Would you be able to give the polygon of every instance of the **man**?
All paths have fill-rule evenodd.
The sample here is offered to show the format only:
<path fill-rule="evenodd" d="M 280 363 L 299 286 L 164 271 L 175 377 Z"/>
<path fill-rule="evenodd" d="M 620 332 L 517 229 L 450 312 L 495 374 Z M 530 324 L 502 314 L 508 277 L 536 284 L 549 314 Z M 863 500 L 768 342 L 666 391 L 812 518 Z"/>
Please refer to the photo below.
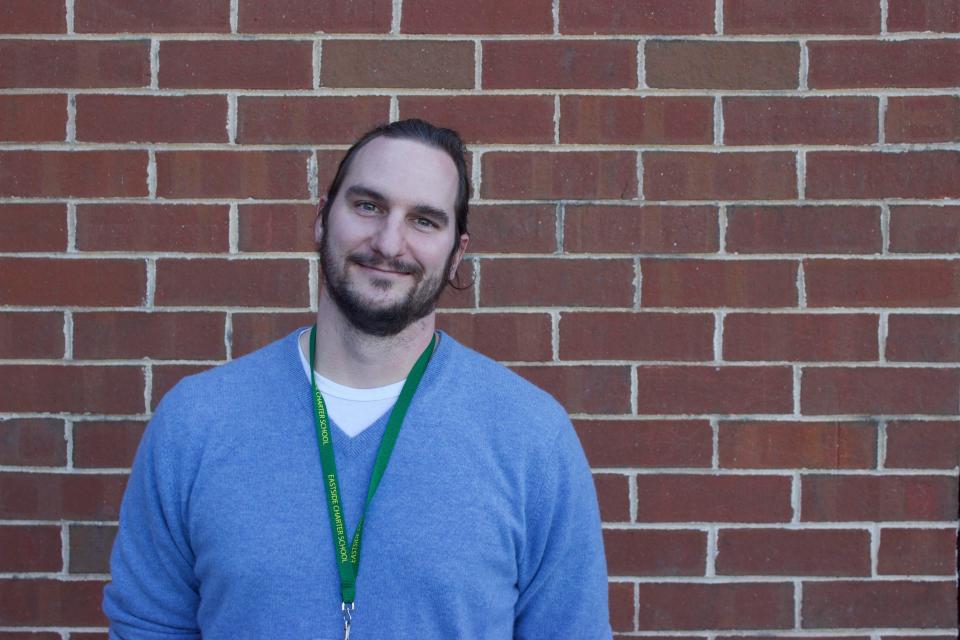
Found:
<path fill-rule="evenodd" d="M 587 463 L 565 412 L 554 400 L 516 375 L 435 330 L 435 305 L 445 283 L 453 278 L 469 242 L 466 228 L 469 188 L 462 142 L 454 132 L 410 119 L 371 130 L 348 151 L 321 205 L 315 231 L 324 275 L 315 328 L 300 330 L 250 355 L 182 381 L 161 401 L 141 444 L 122 506 L 120 530 L 112 554 L 113 581 L 105 590 L 104 606 L 115 639 L 225 638 L 324 639 L 341 637 L 442 639 L 533 638 L 609 639 L 605 567 L 596 499 Z"/>

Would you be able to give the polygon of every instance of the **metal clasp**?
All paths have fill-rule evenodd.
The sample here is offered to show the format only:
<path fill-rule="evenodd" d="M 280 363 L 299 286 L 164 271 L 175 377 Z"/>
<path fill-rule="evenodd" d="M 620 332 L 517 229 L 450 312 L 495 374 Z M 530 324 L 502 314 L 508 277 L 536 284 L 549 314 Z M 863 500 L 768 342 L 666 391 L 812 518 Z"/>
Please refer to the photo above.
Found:
<path fill-rule="evenodd" d="M 341 607 L 344 623 L 344 640 L 349 640 L 351 623 L 352 623 L 352 616 L 355 609 L 355 603 L 350 603 L 342 602 Z"/>

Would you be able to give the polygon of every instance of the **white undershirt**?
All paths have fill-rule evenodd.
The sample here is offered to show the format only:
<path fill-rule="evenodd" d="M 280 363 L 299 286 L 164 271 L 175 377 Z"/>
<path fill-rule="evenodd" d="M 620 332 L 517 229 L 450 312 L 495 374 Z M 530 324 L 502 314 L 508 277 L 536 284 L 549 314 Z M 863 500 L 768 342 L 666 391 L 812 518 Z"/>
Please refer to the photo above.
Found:
<path fill-rule="evenodd" d="M 369 388 L 355 388 L 341 385 L 315 372 L 316 384 L 322 395 L 330 418 L 348 436 L 353 437 L 362 432 L 393 406 L 401 391 L 405 380 L 379 387 Z M 298 335 L 297 348 L 306 377 L 310 380 L 310 368 L 307 357 L 300 345 L 300 340 Z M 309 328 L 299 335 L 309 332 Z"/>

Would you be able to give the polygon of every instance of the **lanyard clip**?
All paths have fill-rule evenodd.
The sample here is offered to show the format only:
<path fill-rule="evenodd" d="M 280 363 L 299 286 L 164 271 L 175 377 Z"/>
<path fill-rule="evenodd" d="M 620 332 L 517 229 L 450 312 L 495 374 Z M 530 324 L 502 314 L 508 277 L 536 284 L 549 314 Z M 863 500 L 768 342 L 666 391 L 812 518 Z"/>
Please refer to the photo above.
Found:
<path fill-rule="evenodd" d="M 355 609 L 355 602 L 348 603 L 342 601 L 341 607 L 344 623 L 344 640 L 349 640 L 351 623 L 352 623 L 352 615 Z"/>

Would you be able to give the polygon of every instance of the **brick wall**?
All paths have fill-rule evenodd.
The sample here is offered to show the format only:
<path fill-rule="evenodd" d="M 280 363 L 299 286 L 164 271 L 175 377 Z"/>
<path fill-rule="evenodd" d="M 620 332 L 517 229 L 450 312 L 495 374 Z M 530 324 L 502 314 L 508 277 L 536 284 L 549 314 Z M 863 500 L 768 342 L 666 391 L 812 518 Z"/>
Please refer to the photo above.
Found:
<path fill-rule="evenodd" d="M 609 563 L 612 624 L 624 636 L 679 634 L 705 640 L 741 635 L 874 638 L 955 636 L 960 383 L 960 0 L 270 0 L 1 0 L 0 25 L 0 638 L 104 638 L 99 602 L 127 470 L 145 422 L 162 394 L 182 376 L 242 355 L 310 320 L 319 278 L 310 229 L 316 202 L 345 146 L 368 126 L 393 118 L 423 116 L 459 129 L 470 143 L 474 186 L 471 290 L 446 297 L 441 323 L 462 340 L 494 356 L 560 397 L 572 415 L 596 475 Z"/>

